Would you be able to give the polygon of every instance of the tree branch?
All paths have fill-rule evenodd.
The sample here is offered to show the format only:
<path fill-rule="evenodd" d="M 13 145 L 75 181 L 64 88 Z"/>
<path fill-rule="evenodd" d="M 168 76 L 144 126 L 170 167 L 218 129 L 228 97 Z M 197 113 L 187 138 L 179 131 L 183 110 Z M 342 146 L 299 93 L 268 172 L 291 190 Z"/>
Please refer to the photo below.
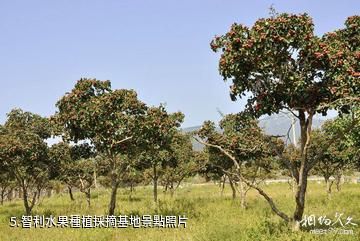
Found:
<path fill-rule="evenodd" d="M 270 196 L 258 186 L 254 184 L 253 184 L 245 178 L 243 176 L 240 171 L 240 166 L 236 159 L 229 152 L 225 150 L 220 146 L 208 143 L 198 139 L 199 138 L 194 137 L 195 140 L 202 144 L 219 149 L 222 152 L 227 156 L 233 161 L 237 171 L 236 175 L 244 182 L 249 186 L 257 190 L 259 194 L 263 196 L 269 204 L 271 208 L 276 214 L 287 222 L 291 220 L 287 215 L 279 210 Z M 229 172 L 223 169 L 224 173 Z"/>
<path fill-rule="evenodd" d="M 297 118 L 299 118 L 299 115 L 296 115 L 294 111 L 290 108 L 286 106 L 283 106 L 281 107 L 287 110 Z"/>
<path fill-rule="evenodd" d="M 120 144 L 124 142 L 133 138 L 132 136 L 128 137 L 127 137 L 119 141 L 112 143 L 111 146 L 112 147 L 115 145 Z"/>
<path fill-rule="evenodd" d="M 337 104 L 339 101 L 340 103 L 345 101 L 346 102 L 351 103 L 358 102 L 359 104 L 360 100 L 360 97 L 343 97 L 345 98 L 341 98 L 334 101 L 330 103 L 319 105 L 316 110 L 320 110 L 324 108 L 328 108 L 332 106 L 333 105 Z"/>

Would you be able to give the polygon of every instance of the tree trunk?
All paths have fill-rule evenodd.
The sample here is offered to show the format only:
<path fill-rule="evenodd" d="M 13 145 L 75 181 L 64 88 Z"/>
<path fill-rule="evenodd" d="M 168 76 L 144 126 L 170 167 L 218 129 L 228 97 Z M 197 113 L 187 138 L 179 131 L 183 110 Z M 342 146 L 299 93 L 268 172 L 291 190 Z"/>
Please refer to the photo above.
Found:
<path fill-rule="evenodd" d="M 173 188 L 171 189 L 170 190 L 170 197 L 173 198 L 175 191 L 175 189 Z"/>
<path fill-rule="evenodd" d="M 60 194 L 60 193 L 62 190 L 63 189 L 61 185 L 59 184 L 58 183 L 55 187 L 55 192 L 56 194 Z"/>
<path fill-rule="evenodd" d="M 5 188 L 2 188 L 1 193 L 1 202 L 0 200 L 1 205 L 3 205 L 5 193 Z"/>
<path fill-rule="evenodd" d="M 132 199 L 132 195 L 134 191 L 133 182 L 130 182 L 130 192 L 129 196 L 130 202 Z"/>
<path fill-rule="evenodd" d="M 116 166 L 116 161 L 114 156 L 112 155 L 110 155 L 111 165 L 111 170 L 112 168 L 111 175 L 111 194 L 108 212 L 108 215 L 114 215 L 116 206 L 116 202 L 117 190 L 119 185 L 118 176 L 118 170 Z"/>
<path fill-rule="evenodd" d="M 71 201 L 75 201 L 72 191 L 72 187 L 70 186 L 68 186 L 68 191 Z"/>
<path fill-rule="evenodd" d="M 326 186 L 326 192 L 329 199 L 331 199 L 332 187 L 333 181 L 330 180 L 330 177 L 326 176 L 324 177 Z"/>
<path fill-rule="evenodd" d="M 47 191 L 47 197 L 50 198 L 52 196 L 53 190 L 52 188 L 48 188 Z"/>
<path fill-rule="evenodd" d="M 26 193 L 24 191 L 23 196 L 23 200 L 25 209 L 26 215 L 29 215 L 27 216 L 31 215 L 31 209 L 28 202 L 28 198 Z"/>
<path fill-rule="evenodd" d="M 336 175 L 335 178 L 336 188 L 338 192 L 341 190 L 340 183 L 341 185 L 341 179 L 342 175 L 340 174 Z"/>
<path fill-rule="evenodd" d="M 7 195 L 8 202 L 9 200 L 11 202 L 14 197 L 14 188 L 11 188 Z"/>
<path fill-rule="evenodd" d="M 300 229 L 300 222 L 301 222 L 304 211 L 305 205 L 305 197 L 307 182 L 306 178 L 304 178 L 302 182 L 299 183 L 297 188 L 295 196 L 296 206 L 293 216 L 293 231 L 299 231 Z"/>
<path fill-rule="evenodd" d="M 332 181 L 328 180 L 327 183 L 327 190 L 328 198 L 331 199 L 332 187 L 334 181 Z"/>
<path fill-rule="evenodd" d="M 42 190 L 40 186 L 38 186 L 36 191 L 37 195 L 37 199 L 36 197 L 35 202 L 37 205 L 40 201 L 41 194 Z"/>
<path fill-rule="evenodd" d="M 305 206 L 305 200 L 307 185 L 307 179 L 308 173 L 304 170 L 305 171 L 300 170 L 299 181 L 297 184 L 297 186 L 295 194 L 296 207 L 293 216 L 293 221 L 294 221 L 293 225 L 293 229 L 294 231 L 298 231 L 300 227 L 300 225 L 299 225 L 303 215 Z"/>
<path fill-rule="evenodd" d="M 301 161 L 300 168 L 298 174 L 298 178 L 296 178 L 297 184 L 295 195 L 296 206 L 293 215 L 293 230 L 296 231 L 300 230 L 300 222 L 302 218 L 304 211 L 305 205 L 305 201 L 307 186 L 308 168 L 307 149 L 310 143 L 310 135 L 312 123 L 313 113 L 309 113 L 308 119 L 306 119 L 304 111 L 299 111 L 300 128 L 301 134 L 301 146 L 300 150 L 301 156 Z"/>
<path fill-rule="evenodd" d="M 108 211 L 109 215 L 114 215 L 114 213 L 116 205 L 116 198 L 118 186 L 119 184 L 116 179 L 113 178 L 112 183 L 111 192 L 111 196 L 109 205 L 109 209 Z"/>
<path fill-rule="evenodd" d="M 130 184 L 130 192 L 131 194 L 134 190 L 134 185 L 132 181 Z"/>
<path fill-rule="evenodd" d="M 35 191 L 33 194 L 33 197 L 31 203 L 29 203 L 28 196 L 28 191 L 26 187 L 23 187 L 23 191 L 22 189 L 23 195 L 22 194 L 23 198 L 23 201 L 25 209 L 26 215 L 29 216 L 31 215 L 32 208 L 34 207 L 36 200 L 38 192 L 39 191 Z"/>
<path fill-rule="evenodd" d="M 235 185 L 230 177 L 228 177 L 229 179 L 229 183 L 232 190 L 232 198 L 235 199 L 236 197 L 236 189 L 234 185 Z"/>
<path fill-rule="evenodd" d="M 168 189 L 168 183 L 165 183 L 164 190 L 163 192 L 166 194 Z"/>
<path fill-rule="evenodd" d="M 23 196 L 23 192 L 21 188 L 19 188 L 18 191 L 18 198 L 21 198 L 22 200 Z"/>
<path fill-rule="evenodd" d="M 174 185 L 172 182 L 170 185 L 169 191 L 170 189 L 170 197 L 173 198 L 175 191 Z"/>
<path fill-rule="evenodd" d="M 91 204 L 90 199 L 91 201 L 91 190 L 89 187 L 86 191 L 85 189 L 86 202 L 87 201 L 88 206 L 89 208 Z"/>
<path fill-rule="evenodd" d="M 97 183 L 97 176 L 96 169 L 95 167 L 93 175 L 94 179 L 94 187 L 96 190 L 98 186 Z"/>
<path fill-rule="evenodd" d="M 244 209 L 248 208 L 247 207 L 246 202 L 246 192 L 245 190 L 243 181 L 241 179 L 239 180 L 240 194 L 241 208 Z"/>
<path fill-rule="evenodd" d="M 223 197 L 223 195 L 225 187 L 226 177 L 224 176 L 226 175 L 222 176 L 220 183 L 221 187 L 220 185 L 221 191 L 221 197 Z"/>
<path fill-rule="evenodd" d="M 153 168 L 153 194 L 154 202 L 157 203 L 158 199 L 158 192 L 157 188 L 158 184 L 158 179 L 156 166 L 154 163 Z"/>

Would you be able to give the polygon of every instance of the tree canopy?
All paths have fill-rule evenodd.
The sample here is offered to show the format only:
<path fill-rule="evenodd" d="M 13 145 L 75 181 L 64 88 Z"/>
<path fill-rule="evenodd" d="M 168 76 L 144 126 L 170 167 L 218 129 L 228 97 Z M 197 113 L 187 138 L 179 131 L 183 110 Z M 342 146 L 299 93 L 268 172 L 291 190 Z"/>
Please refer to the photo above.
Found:
<path fill-rule="evenodd" d="M 352 16 L 346 20 L 344 28 L 327 33 L 320 37 L 314 34 L 314 24 L 309 15 L 305 14 L 275 14 L 269 18 L 262 18 L 257 20 L 251 28 L 240 24 L 234 23 L 226 34 L 214 38 L 210 45 L 213 51 L 220 51 L 219 71 L 224 80 L 231 80 L 230 97 L 234 101 L 239 97 L 247 96 L 247 102 L 244 113 L 251 117 L 257 118 L 265 114 L 271 115 L 285 109 L 289 111 L 299 119 L 300 129 L 300 147 L 299 166 L 288 160 L 284 160 L 291 171 L 296 184 L 295 199 L 296 207 L 292 217 L 280 213 L 273 209 L 282 219 L 293 222 L 293 229 L 298 230 L 305 206 L 308 173 L 313 168 L 317 161 L 308 161 L 308 150 L 311 140 L 312 121 L 315 114 L 320 113 L 326 116 L 328 109 L 337 109 L 340 114 L 349 112 L 352 107 L 360 103 L 360 31 L 359 33 L 360 16 Z M 338 138 L 347 133 L 339 133 L 326 145 L 330 146 Z M 258 190 L 273 208 L 274 204 L 269 201 L 264 192 Z M 344 132 L 349 131 L 350 126 Z"/>
<path fill-rule="evenodd" d="M 29 216 L 39 196 L 40 191 L 46 184 L 45 180 L 48 178 L 48 172 L 50 168 L 50 163 L 48 157 L 48 147 L 45 141 L 46 138 L 50 137 L 51 130 L 48 119 L 29 112 L 25 112 L 20 109 L 13 109 L 8 115 L 7 121 L 0 131 L 0 159 L 2 168 L 8 170 L 15 178 L 23 193 L 23 199 L 26 212 Z M 38 190 L 32 194 L 33 189 Z"/>
<path fill-rule="evenodd" d="M 360 16 L 349 17 L 345 23 L 345 28 L 330 32 L 320 37 L 314 35 L 314 25 L 311 17 L 306 14 L 297 15 L 284 13 L 270 18 L 261 18 L 250 28 L 241 24 L 234 23 L 231 27 L 229 32 L 224 35 L 215 37 L 211 44 L 211 48 L 215 51 L 221 51 L 221 57 L 219 63 L 219 70 L 224 79 L 232 81 L 230 92 L 232 100 L 241 97 L 250 91 L 252 95 L 248 98 L 247 111 L 256 116 L 267 114 L 277 113 L 282 109 L 302 110 L 307 112 L 314 111 L 325 114 L 331 105 L 341 108 L 345 111 L 349 109 L 344 104 L 359 100 L 360 87 L 359 83 L 360 71 L 360 39 L 359 32 Z"/>

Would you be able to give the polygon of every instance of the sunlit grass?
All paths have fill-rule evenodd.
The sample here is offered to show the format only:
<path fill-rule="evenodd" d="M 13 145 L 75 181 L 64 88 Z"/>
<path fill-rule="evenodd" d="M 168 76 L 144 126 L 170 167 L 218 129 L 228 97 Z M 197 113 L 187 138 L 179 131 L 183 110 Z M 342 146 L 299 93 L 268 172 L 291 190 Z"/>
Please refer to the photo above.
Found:
<path fill-rule="evenodd" d="M 283 221 L 272 213 L 266 202 L 254 191 L 250 191 L 248 195 L 248 209 L 244 210 L 240 208 L 240 201 L 231 199 L 231 191 L 228 186 L 221 197 L 219 188 L 213 184 L 204 185 L 187 185 L 178 191 L 173 198 L 161 193 L 158 208 L 152 203 L 152 187 L 138 187 L 131 200 L 127 190 L 121 188 L 117 197 L 116 214 L 136 215 L 151 214 L 174 215 L 184 215 L 188 216 L 187 228 L 141 228 L 137 229 L 131 228 L 122 229 L 104 228 L 84 229 L 62 228 L 35 229 L 9 228 L 9 217 L 14 216 L 21 217 L 24 211 L 21 200 L 10 202 L 6 202 L 0 208 L 0 240 L 79 240 L 207 240 L 342 240 L 360 240 L 359 227 L 354 228 L 355 235 L 315 235 L 307 232 L 293 233 Z M 333 219 L 336 212 L 344 213 L 344 215 L 354 217 L 353 222 L 360 224 L 360 185 L 352 184 L 345 184 L 340 192 L 334 192 L 331 201 L 327 198 L 323 184 L 310 183 L 308 190 L 306 213 L 321 216 L 327 215 Z M 92 192 L 91 208 L 88 208 L 84 197 L 81 193 L 75 192 L 75 199 L 73 203 L 65 192 L 49 198 L 44 197 L 34 211 L 34 215 L 71 215 L 75 214 L 86 215 L 106 215 L 109 194 L 109 190 L 97 189 Z M 269 192 L 281 209 L 290 214 L 294 207 L 293 195 L 287 183 L 266 185 L 265 189 Z"/>

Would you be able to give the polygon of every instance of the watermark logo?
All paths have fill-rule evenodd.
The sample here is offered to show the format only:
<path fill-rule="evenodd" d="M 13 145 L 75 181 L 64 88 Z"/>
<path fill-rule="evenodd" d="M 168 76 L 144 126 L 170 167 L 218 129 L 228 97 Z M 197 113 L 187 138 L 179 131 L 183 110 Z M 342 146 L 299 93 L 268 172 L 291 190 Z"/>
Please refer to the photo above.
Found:
<path fill-rule="evenodd" d="M 333 218 L 328 217 L 325 215 L 321 216 L 317 216 L 314 214 L 308 215 L 304 215 L 304 217 L 300 223 L 301 227 L 309 229 L 310 233 L 315 234 L 328 234 L 333 233 L 347 235 L 354 235 L 354 228 L 358 226 L 358 225 L 351 216 L 347 216 L 342 213 L 336 212 Z"/>

